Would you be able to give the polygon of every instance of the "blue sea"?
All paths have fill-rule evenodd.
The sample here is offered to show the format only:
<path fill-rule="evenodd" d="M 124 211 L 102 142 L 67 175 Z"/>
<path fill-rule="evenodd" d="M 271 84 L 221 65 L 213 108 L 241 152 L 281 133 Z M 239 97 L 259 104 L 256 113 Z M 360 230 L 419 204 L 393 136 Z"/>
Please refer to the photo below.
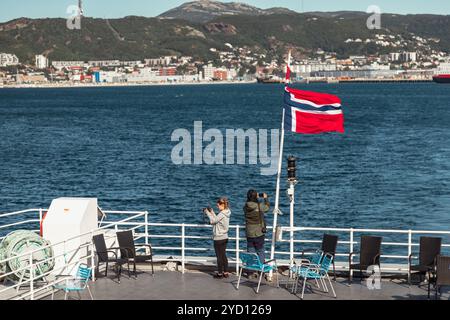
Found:
<path fill-rule="evenodd" d="M 283 87 L 276 85 L 236 85 L 153 86 L 143 87 L 44 89 L 0 89 L 0 213 L 35 207 L 48 207 L 54 198 L 66 196 L 96 197 L 104 210 L 149 210 L 152 222 L 203 223 L 201 208 L 214 204 L 218 197 L 226 196 L 230 198 L 233 224 L 244 223 L 242 210 L 248 189 L 253 188 L 274 198 L 276 177 L 260 175 L 261 165 L 174 165 L 171 160 L 172 148 L 178 143 L 170 141 L 172 132 L 180 127 L 193 132 L 194 121 L 203 121 L 203 129 L 279 129 L 281 120 Z M 314 84 L 298 86 L 303 89 L 337 94 L 343 100 L 346 134 L 300 135 L 286 132 L 285 155 L 297 156 L 299 182 L 296 188 L 296 226 L 450 230 L 450 86 L 427 83 L 401 84 Z M 289 222 L 286 175 L 284 162 L 282 184 L 280 224 L 287 226 Z M 267 219 L 271 225 L 272 214 Z"/>

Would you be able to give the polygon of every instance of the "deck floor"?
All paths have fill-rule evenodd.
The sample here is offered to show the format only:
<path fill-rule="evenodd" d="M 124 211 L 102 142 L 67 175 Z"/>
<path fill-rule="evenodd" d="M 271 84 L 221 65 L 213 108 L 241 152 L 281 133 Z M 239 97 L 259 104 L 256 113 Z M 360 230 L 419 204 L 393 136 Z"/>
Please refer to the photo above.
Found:
<path fill-rule="evenodd" d="M 211 274 L 202 272 L 190 272 L 183 274 L 176 272 L 169 272 L 159 271 L 153 277 L 147 272 L 138 274 L 137 280 L 124 274 L 119 284 L 111 271 L 107 278 L 100 276 L 94 283 L 89 284 L 95 300 L 300 300 L 301 287 L 297 295 L 291 294 L 282 282 L 280 288 L 276 288 L 273 284 L 267 284 L 263 279 L 259 295 L 255 293 L 258 281 L 243 278 L 239 290 L 236 289 L 237 277 L 233 275 L 227 279 L 214 279 Z M 336 282 L 332 281 L 337 294 L 337 300 L 422 300 L 427 299 L 427 285 L 425 284 L 420 287 L 413 284 L 410 288 L 404 279 L 395 280 L 383 279 L 380 290 L 370 290 L 365 286 L 365 282 L 361 283 L 357 277 L 350 287 L 346 279 L 338 278 Z M 334 299 L 330 293 L 324 293 L 315 286 L 314 282 L 310 282 L 309 288 L 314 290 L 306 290 L 304 300 L 327 300 Z M 441 300 L 450 300 L 449 291 L 443 290 Z M 59 292 L 55 295 L 55 299 L 64 299 L 64 294 Z M 88 293 L 84 291 L 81 295 L 81 299 L 89 299 Z M 77 294 L 73 294 L 68 299 L 79 299 Z M 286 277 L 280 277 L 280 280 L 286 280 Z"/>

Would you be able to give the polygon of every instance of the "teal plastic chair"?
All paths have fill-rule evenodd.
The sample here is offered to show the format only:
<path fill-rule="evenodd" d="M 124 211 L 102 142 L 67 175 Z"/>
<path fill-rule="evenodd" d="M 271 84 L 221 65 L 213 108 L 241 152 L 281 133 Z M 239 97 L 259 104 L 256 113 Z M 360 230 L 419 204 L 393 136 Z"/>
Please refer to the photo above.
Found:
<path fill-rule="evenodd" d="M 239 275 L 237 286 L 237 290 L 239 289 L 240 281 L 242 276 L 242 272 L 244 269 L 249 270 L 255 271 L 260 273 L 257 290 L 256 289 L 256 293 L 259 293 L 260 286 L 262 279 L 263 275 L 271 271 L 275 272 L 277 281 L 277 289 L 279 286 L 278 269 L 276 263 L 276 259 L 270 260 L 263 263 L 260 260 L 259 256 L 255 253 L 240 253 L 240 259 L 242 263 L 240 270 Z M 269 264 L 272 263 L 274 264 Z"/>
<path fill-rule="evenodd" d="M 324 257 L 324 252 L 321 250 L 317 250 L 311 257 L 310 259 L 302 259 L 298 261 L 293 261 L 292 267 L 290 267 L 290 270 L 292 274 L 292 278 L 294 281 L 292 287 L 292 293 L 294 293 L 294 288 L 298 280 L 298 275 L 301 271 L 302 269 L 306 269 L 309 267 L 314 266 L 319 267 L 322 261 L 323 255 Z M 290 282 L 290 278 L 288 280 L 287 287 L 288 289 Z M 315 282 L 318 283 L 318 281 Z"/>
<path fill-rule="evenodd" d="M 337 297 L 335 291 L 328 273 L 333 262 L 333 255 L 326 253 L 328 254 L 323 255 L 322 259 L 319 265 L 305 265 L 304 267 L 298 268 L 297 273 L 298 280 L 299 279 L 303 279 L 303 285 L 301 299 L 305 298 L 304 297 L 304 293 L 307 281 L 311 279 L 315 280 L 319 287 L 319 282 L 323 287 L 324 291 L 327 293 L 329 292 L 326 281 L 328 281 L 335 299 Z M 298 281 L 297 279 L 295 286 L 295 294 L 297 291 L 298 285 Z"/>
<path fill-rule="evenodd" d="M 75 276 L 69 275 L 59 275 L 56 277 L 69 277 L 61 282 L 54 285 L 53 286 L 52 296 L 52 300 L 54 300 L 54 294 L 55 290 L 63 290 L 65 293 L 65 300 L 67 300 L 69 293 L 73 292 L 77 292 L 78 296 L 81 298 L 80 292 L 81 292 L 87 289 L 92 300 L 94 300 L 88 284 L 90 278 L 92 274 L 92 268 L 90 268 L 85 264 L 80 264 L 78 268 L 77 272 Z"/>

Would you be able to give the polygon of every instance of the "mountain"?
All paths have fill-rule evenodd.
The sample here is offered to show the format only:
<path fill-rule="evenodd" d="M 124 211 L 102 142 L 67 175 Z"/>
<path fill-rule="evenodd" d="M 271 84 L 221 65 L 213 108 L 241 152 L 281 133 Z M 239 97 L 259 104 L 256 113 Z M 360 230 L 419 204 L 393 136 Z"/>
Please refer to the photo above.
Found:
<path fill-rule="evenodd" d="M 275 14 L 282 14 L 295 13 L 295 12 L 285 8 L 280 8 L 262 9 L 243 3 L 232 2 L 228 3 L 206 0 L 200 0 L 186 3 L 180 6 L 170 10 L 158 16 L 159 18 L 168 19 L 180 19 L 190 21 L 190 22 L 205 23 L 212 20 L 217 17 L 227 15 L 246 15 L 257 16 Z"/>
<path fill-rule="evenodd" d="M 83 18 L 80 30 L 68 30 L 65 19 L 37 19 L 21 18 L 0 24 L 0 52 L 15 53 L 22 62 L 33 63 L 35 54 L 44 54 L 52 60 L 101 60 L 105 59 L 138 60 L 166 55 L 186 55 L 204 59 L 213 60 L 218 57 L 209 49 L 227 50 L 225 43 L 229 43 L 236 47 L 245 47 L 255 53 L 267 56 L 266 60 L 275 57 L 280 57 L 290 47 L 296 55 L 312 56 L 319 48 L 327 51 L 336 52 L 339 58 L 362 54 L 380 54 L 405 50 L 419 50 L 426 53 L 430 50 L 434 50 L 450 52 L 450 16 L 436 15 L 406 15 L 382 14 L 382 30 L 369 30 L 365 25 L 370 14 L 345 12 L 343 13 L 288 13 L 266 14 L 263 19 L 258 15 L 241 14 L 217 16 L 206 22 L 193 22 L 188 20 L 152 18 L 132 16 L 116 19 Z M 399 42 L 396 46 L 385 46 L 377 41 L 378 35 L 385 35 L 392 42 Z M 349 44 L 348 39 L 361 39 Z"/>

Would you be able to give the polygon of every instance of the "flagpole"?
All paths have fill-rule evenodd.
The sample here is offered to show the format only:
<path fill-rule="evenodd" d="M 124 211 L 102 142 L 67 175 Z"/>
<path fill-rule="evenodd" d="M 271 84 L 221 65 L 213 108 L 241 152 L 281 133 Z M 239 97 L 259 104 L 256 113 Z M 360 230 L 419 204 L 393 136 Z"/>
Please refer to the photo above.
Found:
<path fill-rule="evenodd" d="M 271 249 L 270 260 L 274 260 L 275 256 L 276 230 L 277 226 L 278 215 L 280 212 L 279 208 L 280 188 L 281 173 L 282 169 L 282 164 L 284 144 L 285 131 L 284 127 L 285 119 L 285 108 L 283 107 L 282 123 L 281 128 L 281 135 L 279 155 L 278 168 L 276 188 L 275 205 L 273 213 L 274 213 L 273 224 Z M 269 277 L 272 278 L 273 271 L 270 271 Z"/>
<path fill-rule="evenodd" d="M 276 230 L 278 221 L 278 215 L 281 211 L 279 210 L 280 188 L 280 184 L 282 169 L 282 164 L 284 147 L 285 129 L 285 109 L 283 105 L 282 121 L 281 128 L 281 137 L 279 155 L 278 168 L 276 188 L 275 205 L 273 213 L 274 213 L 271 249 L 270 260 L 273 260 L 275 257 Z M 291 55 L 291 51 L 289 51 L 286 72 L 286 87 L 290 82 L 290 71 Z M 272 279 L 273 272 L 271 270 L 268 278 Z"/>

